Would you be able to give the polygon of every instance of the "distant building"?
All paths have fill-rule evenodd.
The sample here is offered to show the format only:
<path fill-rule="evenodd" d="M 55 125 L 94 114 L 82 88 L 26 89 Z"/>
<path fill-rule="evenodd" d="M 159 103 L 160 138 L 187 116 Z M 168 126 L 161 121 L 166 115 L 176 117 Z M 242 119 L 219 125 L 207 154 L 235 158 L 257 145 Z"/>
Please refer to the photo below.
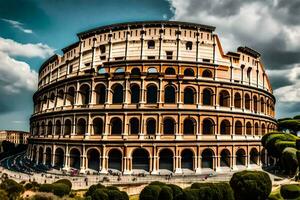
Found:
<path fill-rule="evenodd" d="M 9 141 L 16 144 L 27 144 L 27 138 L 28 138 L 30 133 L 28 132 L 13 130 L 1 130 L 0 133 L 0 142 L 5 141 L 3 140 Z"/>

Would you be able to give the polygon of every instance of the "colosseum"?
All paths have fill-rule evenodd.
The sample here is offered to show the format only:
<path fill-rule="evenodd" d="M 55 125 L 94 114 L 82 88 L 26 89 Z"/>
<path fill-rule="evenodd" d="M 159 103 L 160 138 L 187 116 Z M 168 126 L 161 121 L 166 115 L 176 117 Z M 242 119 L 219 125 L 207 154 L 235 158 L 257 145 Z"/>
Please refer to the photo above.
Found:
<path fill-rule="evenodd" d="M 76 169 L 81 173 L 93 172 L 106 174 L 113 171 L 124 174 L 133 174 L 137 173 L 156 174 L 170 173 L 179 174 L 202 174 L 210 171 L 223 172 L 251 168 L 258 168 L 267 163 L 267 156 L 260 143 L 261 136 L 277 127 L 274 110 L 275 100 L 272 89 L 259 53 L 248 47 L 239 47 L 236 52 L 224 53 L 219 37 L 215 33 L 215 27 L 200 24 L 172 21 L 147 21 L 123 23 L 103 26 L 77 34 L 78 41 L 62 49 L 63 55 L 54 55 L 43 63 L 39 71 L 38 89 L 33 96 L 34 112 L 30 120 L 30 137 L 27 155 L 34 163 L 48 166 L 62 170 L 71 171 Z"/>

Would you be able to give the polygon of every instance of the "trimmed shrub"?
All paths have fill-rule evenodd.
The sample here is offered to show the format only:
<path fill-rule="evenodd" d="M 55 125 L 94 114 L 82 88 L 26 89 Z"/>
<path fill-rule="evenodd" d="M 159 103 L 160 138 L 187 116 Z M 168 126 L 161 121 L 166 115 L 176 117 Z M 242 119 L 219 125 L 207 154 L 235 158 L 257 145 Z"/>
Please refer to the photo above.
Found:
<path fill-rule="evenodd" d="M 283 198 L 286 199 L 294 199 L 300 197 L 300 185 L 298 184 L 290 184 L 286 185 L 282 185 L 280 189 L 280 193 Z"/>
<path fill-rule="evenodd" d="M 277 141 L 275 144 L 276 149 L 279 154 L 279 156 L 281 156 L 283 152 L 284 149 L 288 147 L 293 148 L 297 149 L 296 148 L 296 142 L 292 141 Z"/>
<path fill-rule="evenodd" d="M 149 185 L 145 187 L 141 192 L 139 196 L 139 200 L 158 200 L 159 195 L 161 188 L 157 185 Z"/>
<path fill-rule="evenodd" d="M 9 200 L 8 194 L 3 190 L 1 188 L 0 193 L 0 199 L 3 200 Z"/>
<path fill-rule="evenodd" d="M 264 200 L 268 197 L 271 191 L 272 187 L 272 183 L 268 174 L 264 172 L 260 171 L 250 171 L 244 170 L 246 171 L 237 172 L 233 175 L 230 181 L 230 185 L 234 192 L 234 194 L 235 200 L 251 200 L 255 199 Z"/>
<path fill-rule="evenodd" d="M 106 194 L 107 192 L 109 199 L 110 200 L 126 200 L 126 196 L 125 198 L 124 194 L 117 190 L 107 190 Z"/>
<path fill-rule="evenodd" d="M 103 185 L 99 183 L 100 184 L 91 185 L 88 190 L 85 194 L 86 197 L 91 196 L 93 195 L 91 194 L 93 194 L 95 190 L 99 189 L 103 189 L 106 187 L 104 186 Z"/>
<path fill-rule="evenodd" d="M 162 186 L 161 190 L 158 197 L 158 200 L 172 200 L 173 198 L 173 192 L 171 188 L 167 186 Z"/>
<path fill-rule="evenodd" d="M 129 198 L 128 194 L 124 191 L 120 191 L 122 196 L 122 199 L 125 200 L 129 200 Z"/>
<path fill-rule="evenodd" d="M 296 173 L 298 167 L 297 150 L 298 149 L 288 147 L 286 148 L 285 148 L 282 154 L 281 161 L 282 159 L 282 164 L 289 174 L 293 174 L 292 175 Z"/>
<path fill-rule="evenodd" d="M 106 189 L 111 190 L 115 190 L 120 191 L 119 188 L 118 188 L 115 186 L 107 186 Z"/>
<path fill-rule="evenodd" d="M 156 185 L 160 187 L 167 185 L 163 182 L 158 181 L 154 181 L 149 184 L 150 185 Z"/>
<path fill-rule="evenodd" d="M 182 197 L 184 197 L 181 199 L 186 200 L 198 200 L 199 193 L 199 189 L 185 189 L 183 191 L 183 195 Z"/>
<path fill-rule="evenodd" d="M 53 190 L 53 185 L 51 184 L 42 184 L 39 189 L 40 192 L 52 192 Z"/>
<path fill-rule="evenodd" d="M 70 180 L 66 179 L 61 179 L 55 182 L 56 183 L 61 183 L 66 185 L 69 186 L 70 189 L 72 189 L 72 184 Z"/>
<path fill-rule="evenodd" d="M 192 189 L 198 189 L 205 188 L 209 188 L 211 191 L 212 198 L 215 200 L 234 200 L 233 190 L 232 189 L 228 183 L 224 182 L 219 182 L 221 183 L 193 183 L 191 186 Z"/>
<path fill-rule="evenodd" d="M 29 182 L 30 183 L 26 183 L 24 186 L 24 189 L 27 190 L 31 190 L 33 188 L 33 184 Z"/>
<path fill-rule="evenodd" d="M 96 189 L 92 194 L 91 196 L 92 200 L 109 200 L 109 198 L 108 194 L 101 189 Z"/>
<path fill-rule="evenodd" d="M 172 184 L 168 184 L 166 185 L 172 189 L 173 198 L 174 200 L 178 200 L 182 198 L 183 191 L 182 188 L 176 185 Z"/>
<path fill-rule="evenodd" d="M 61 183 L 54 183 L 53 185 L 52 183 L 53 190 L 53 194 L 58 195 L 56 196 L 63 197 L 64 195 L 68 195 L 69 194 L 71 190 L 69 186 L 65 184 Z"/>
<path fill-rule="evenodd" d="M 5 180 L 0 184 L 0 188 L 6 191 L 9 197 L 9 199 L 16 199 L 19 195 L 21 193 L 24 191 L 24 187 L 22 185 L 11 179 L 7 179 Z"/>
<path fill-rule="evenodd" d="M 52 200 L 57 199 L 53 194 L 47 193 L 37 193 L 39 194 L 35 194 L 31 199 L 32 200 Z"/>

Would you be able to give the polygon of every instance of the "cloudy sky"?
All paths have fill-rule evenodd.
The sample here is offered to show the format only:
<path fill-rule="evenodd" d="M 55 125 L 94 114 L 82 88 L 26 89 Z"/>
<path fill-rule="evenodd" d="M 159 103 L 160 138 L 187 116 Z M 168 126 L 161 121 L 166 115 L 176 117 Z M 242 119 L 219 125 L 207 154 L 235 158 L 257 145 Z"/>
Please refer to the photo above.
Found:
<path fill-rule="evenodd" d="M 294 0 L 155 0 L 112 0 L 108 1 L 100 0 L 48 0 L 0 0 L 0 129 L 9 129 L 28 130 L 28 121 L 32 111 L 32 95 L 37 87 L 37 72 L 41 63 L 55 52 L 61 54 L 60 49 L 76 41 L 76 33 L 102 25 L 128 21 L 151 20 L 178 20 L 199 23 L 216 26 L 216 30 L 226 51 L 234 51 L 239 46 L 248 46 L 255 49 L 261 53 L 271 81 L 277 101 L 276 107 L 278 118 L 300 114 L 300 0 Z"/>

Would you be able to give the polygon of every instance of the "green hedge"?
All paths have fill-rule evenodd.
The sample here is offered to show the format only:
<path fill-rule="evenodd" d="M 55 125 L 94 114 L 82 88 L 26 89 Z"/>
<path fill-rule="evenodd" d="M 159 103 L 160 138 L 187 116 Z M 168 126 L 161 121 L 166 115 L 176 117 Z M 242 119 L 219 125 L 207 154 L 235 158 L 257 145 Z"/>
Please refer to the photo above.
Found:
<path fill-rule="evenodd" d="M 129 200 L 129 197 L 126 192 L 122 191 L 120 191 L 117 187 L 113 186 L 110 186 L 106 187 L 99 183 L 99 184 L 94 185 L 90 186 L 88 190 L 85 194 L 86 199 L 97 200 Z"/>
<path fill-rule="evenodd" d="M 56 183 L 62 183 L 68 186 L 69 186 L 70 189 L 72 189 L 72 184 L 70 180 L 66 179 L 61 179 L 55 182 Z"/>
<path fill-rule="evenodd" d="M 282 163 L 282 164 L 286 170 L 289 174 L 294 175 L 296 173 L 299 163 L 298 165 L 297 153 L 297 149 L 289 147 L 288 147 L 283 150 L 283 151 L 281 159 Z"/>
<path fill-rule="evenodd" d="M 24 187 L 22 185 L 11 179 L 7 179 L 3 181 L 2 182 L 0 185 L 0 189 L 5 190 L 7 193 L 9 197 L 9 199 L 15 199 L 24 191 Z"/>
<path fill-rule="evenodd" d="M 151 185 L 146 186 L 141 192 L 139 196 L 139 200 L 158 200 L 159 194 L 161 190 L 161 187 L 159 185 L 155 185 L 151 184 L 153 185 L 149 184 Z"/>
<path fill-rule="evenodd" d="M 268 174 L 264 172 L 260 171 L 249 171 L 245 170 L 245 171 L 238 172 L 234 174 L 233 175 L 230 181 L 230 185 L 234 192 L 234 194 L 235 200 L 247 200 L 260 199 L 262 200 L 267 199 L 271 191 L 272 187 L 272 183 L 270 178 Z"/>
<path fill-rule="evenodd" d="M 173 193 L 172 189 L 168 186 L 162 186 L 161 189 L 160 194 L 159 192 L 158 200 L 173 200 Z"/>
<path fill-rule="evenodd" d="M 283 198 L 286 199 L 295 199 L 300 197 L 300 185 L 298 184 L 290 184 L 286 185 L 282 185 L 280 189 L 280 193 Z"/>
<path fill-rule="evenodd" d="M 39 191 L 42 192 L 53 192 L 53 185 L 51 184 L 42 184 L 41 186 L 40 184 Z"/>
<path fill-rule="evenodd" d="M 71 190 L 69 186 L 63 183 L 54 183 L 53 185 L 52 183 L 53 190 L 53 194 L 57 195 L 57 196 L 61 197 L 65 195 L 68 195 L 69 194 Z"/>
<path fill-rule="evenodd" d="M 210 189 L 212 193 L 210 194 L 214 200 L 234 200 L 233 190 L 232 189 L 228 183 L 224 182 L 219 182 L 221 183 L 194 183 L 191 185 L 191 189 L 195 189 L 208 188 Z"/>

